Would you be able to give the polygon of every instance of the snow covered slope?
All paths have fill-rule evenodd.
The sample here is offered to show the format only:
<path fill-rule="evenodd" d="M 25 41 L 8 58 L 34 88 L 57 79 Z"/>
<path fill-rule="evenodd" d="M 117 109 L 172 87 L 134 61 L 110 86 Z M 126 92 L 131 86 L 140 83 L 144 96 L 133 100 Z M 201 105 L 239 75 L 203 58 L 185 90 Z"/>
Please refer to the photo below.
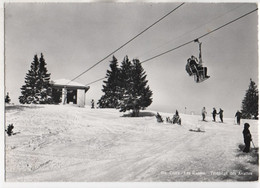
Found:
<path fill-rule="evenodd" d="M 15 135 L 6 137 L 6 181 L 10 182 L 23 181 L 80 181 L 84 182 L 145 181 L 253 181 L 258 179 L 258 150 L 254 149 L 248 154 L 242 153 L 243 146 L 242 125 L 234 125 L 234 119 L 224 119 L 224 123 L 218 123 L 212 122 L 210 117 L 207 117 L 208 122 L 202 122 L 200 116 L 196 116 L 180 114 L 182 121 L 182 126 L 174 124 L 158 123 L 152 112 L 146 111 L 142 113 L 143 117 L 134 118 L 125 116 L 114 109 L 100 109 L 80 108 L 68 105 L 40 105 L 36 106 L 6 106 L 6 126 L 13 122 Z M 258 122 L 254 120 L 243 120 L 242 123 L 247 122 L 251 125 L 250 129 L 254 143 L 258 149 L 258 134 L 257 130 Z M 188 130 L 199 127 L 206 132 L 193 132 Z M 164 119 L 174 114 L 161 113 Z"/>

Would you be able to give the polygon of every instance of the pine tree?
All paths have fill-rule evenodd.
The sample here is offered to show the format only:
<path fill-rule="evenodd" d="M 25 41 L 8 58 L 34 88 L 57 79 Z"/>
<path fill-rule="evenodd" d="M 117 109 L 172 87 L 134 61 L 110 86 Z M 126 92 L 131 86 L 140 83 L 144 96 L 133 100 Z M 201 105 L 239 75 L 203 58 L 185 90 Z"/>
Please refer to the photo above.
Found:
<path fill-rule="evenodd" d="M 25 104 L 32 104 L 30 103 L 37 104 L 41 104 L 50 103 L 51 101 L 51 92 L 49 80 L 50 80 L 50 74 L 47 73 L 46 64 L 42 54 L 41 55 L 40 60 L 39 60 L 37 55 L 35 55 L 30 67 L 31 68 L 26 75 L 25 79 L 25 83 L 21 88 L 21 94 L 22 94 L 19 98 L 20 103 Z"/>
<path fill-rule="evenodd" d="M 121 74 L 121 92 L 122 96 L 120 102 L 120 111 L 124 112 L 128 110 L 133 110 L 132 116 L 137 117 L 139 116 L 139 111 L 144 109 L 149 106 L 152 102 L 152 92 L 147 84 L 148 82 L 146 79 L 146 74 L 139 60 L 138 59 L 134 59 L 132 64 L 129 60 L 128 60 L 127 56 L 122 63 L 121 71 L 120 76 Z"/>
<path fill-rule="evenodd" d="M 19 98 L 20 103 L 24 104 L 28 104 L 35 103 L 35 104 L 39 103 L 39 99 L 38 98 L 39 92 L 36 86 L 37 79 L 38 79 L 39 61 L 37 55 L 35 55 L 34 58 L 33 63 L 32 61 L 30 69 L 31 68 L 26 75 L 25 80 L 25 85 L 22 86 L 21 90 L 21 94 L 22 94 Z"/>
<path fill-rule="evenodd" d="M 242 102 L 242 111 L 241 109 L 242 114 L 242 118 L 249 119 L 253 119 L 251 118 L 258 119 L 258 90 L 256 85 L 255 82 L 250 79 L 249 89 L 247 90 L 244 98 Z"/>
<path fill-rule="evenodd" d="M 118 108 L 119 92 L 119 85 L 118 87 L 119 82 L 118 78 L 119 74 L 118 62 L 114 55 L 112 61 L 110 61 L 110 70 L 107 70 L 107 71 L 106 75 L 107 79 L 104 83 L 102 91 L 104 92 L 104 95 L 102 96 L 98 102 L 99 107 L 102 108 Z"/>
<path fill-rule="evenodd" d="M 41 52 L 41 56 L 39 60 L 39 67 L 38 74 L 37 85 L 36 83 L 38 90 L 39 88 L 39 101 L 41 104 L 45 104 L 52 103 L 51 91 L 52 91 L 50 83 L 50 73 L 47 73 L 46 63 L 42 53 Z"/>
<path fill-rule="evenodd" d="M 141 65 L 140 61 L 138 59 L 134 59 L 133 61 L 134 67 L 133 76 L 134 86 L 133 90 L 136 96 L 135 96 L 137 101 L 136 104 L 135 109 L 138 117 L 138 114 L 140 109 L 144 110 L 147 107 L 152 103 L 152 92 L 150 89 L 149 85 L 147 85 L 148 81 L 147 79 L 146 81 L 146 73 Z"/>
<path fill-rule="evenodd" d="M 9 93 L 7 91 L 7 95 L 5 97 L 5 103 L 9 104 L 11 100 L 9 96 Z"/>
<path fill-rule="evenodd" d="M 132 103 L 131 93 L 130 92 L 133 87 L 132 76 L 132 65 L 128 58 L 128 56 L 126 56 L 123 60 L 123 61 L 120 68 L 119 81 L 119 92 L 120 90 L 119 103 L 120 111 L 123 112 L 127 111 L 133 109 L 130 107 Z"/>

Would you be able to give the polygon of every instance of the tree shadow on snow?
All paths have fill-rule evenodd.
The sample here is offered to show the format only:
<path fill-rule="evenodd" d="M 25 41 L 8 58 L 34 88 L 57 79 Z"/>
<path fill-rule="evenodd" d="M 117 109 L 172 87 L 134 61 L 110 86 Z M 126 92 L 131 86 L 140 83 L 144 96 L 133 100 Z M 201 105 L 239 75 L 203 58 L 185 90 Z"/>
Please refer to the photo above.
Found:
<path fill-rule="evenodd" d="M 236 158 L 237 160 L 233 167 L 230 170 L 229 168 L 230 172 L 235 172 L 235 174 L 230 173 L 225 176 L 224 176 L 220 179 L 230 181 L 228 180 L 243 181 L 257 181 L 258 179 L 259 174 L 258 170 L 259 162 L 259 154 L 258 149 L 260 148 L 251 148 L 249 153 L 242 152 L 245 146 L 244 144 L 240 144 L 239 143 L 238 148 L 236 151 Z"/>
<path fill-rule="evenodd" d="M 25 109 L 31 109 L 42 108 L 44 107 L 36 106 L 29 106 L 17 105 L 13 105 L 11 106 L 5 106 L 5 111 L 7 111 L 16 110 L 21 111 Z"/>
<path fill-rule="evenodd" d="M 138 117 L 149 117 L 156 116 L 156 114 L 152 112 L 140 112 Z M 131 111 L 130 113 L 124 114 L 123 113 L 122 117 L 133 117 Z"/>
<path fill-rule="evenodd" d="M 246 168 L 246 166 L 242 164 L 237 164 L 233 167 L 235 168 L 230 169 L 230 172 L 236 173 L 235 174 L 235 175 L 230 173 L 227 175 L 222 177 L 221 179 L 223 180 L 232 181 L 258 181 L 258 171 L 254 172 L 253 173 L 250 169 Z"/>
<path fill-rule="evenodd" d="M 252 148 L 251 146 L 250 151 L 249 153 L 244 153 L 243 150 L 245 146 L 244 144 L 239 144 L 238 147 L 239 148 L 236 157 L 242 157 L 249 156 L 250 158 L 250 160 L 246 161 L 249 163 L 253 165 L 259 165 L 259 148 L 254 148 L 254 147 Z"/>

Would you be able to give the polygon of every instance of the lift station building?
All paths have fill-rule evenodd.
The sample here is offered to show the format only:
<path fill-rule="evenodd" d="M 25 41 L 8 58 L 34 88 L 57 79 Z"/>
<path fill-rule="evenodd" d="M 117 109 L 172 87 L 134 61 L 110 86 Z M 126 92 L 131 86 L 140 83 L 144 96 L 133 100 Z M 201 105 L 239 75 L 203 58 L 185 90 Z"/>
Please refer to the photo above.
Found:
<path fill-rule="evenodd" d="M 54 102 L 57 104 L 75 104 L 80 107 L 84 107 L 86 103 L 86 93 L 89 89 L 90 87 L 76 82 L 65 79 L 58 79 L 60 80 L 51 81 L 53 96 Z"/>

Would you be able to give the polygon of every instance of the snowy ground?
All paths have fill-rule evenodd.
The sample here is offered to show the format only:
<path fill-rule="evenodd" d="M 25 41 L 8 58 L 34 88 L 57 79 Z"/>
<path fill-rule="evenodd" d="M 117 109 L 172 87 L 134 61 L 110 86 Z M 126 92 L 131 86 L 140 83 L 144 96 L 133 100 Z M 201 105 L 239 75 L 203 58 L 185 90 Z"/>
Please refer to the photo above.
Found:
<path fill-rule="evenodd" d="M 127 117 L 113 109 L 101 109 L 79 108 L 75 106 L 64 105 L 40 105 L 36 106 L 6 106 L 6 126 L 13 122 L 15 135 L 5 137 L 6 147 L 6 182 L 35 181 L 105 182 L 153 181 L 254 181 L 258 179 L 258 149 L 253 150 L 248 154 L 242 153 L 243 146 L 242 126 L 234 125 L 234 119 L 224 119 L 224 123 L 216 123 L 211 121 L 211 117 L 207 117 L 208 122 L 202 122 L 200 116 L 196 116 L 180 114 L 182 119 L 182 125 L 157 123 L 153 113 L 146 111 L 142 113 L 143 117 L 135 118 Z M 258 148 L 258 134 L 257 130 L 258 122 L 254 120 L 243 120 L 242 123 L 247 122 L 251 125 L 250 129 L 255 146 Z M 199 127 L 206 132 L 193 132 L 188 130 Z M 164 118 L 174 114 L 161 113 Z"/>

